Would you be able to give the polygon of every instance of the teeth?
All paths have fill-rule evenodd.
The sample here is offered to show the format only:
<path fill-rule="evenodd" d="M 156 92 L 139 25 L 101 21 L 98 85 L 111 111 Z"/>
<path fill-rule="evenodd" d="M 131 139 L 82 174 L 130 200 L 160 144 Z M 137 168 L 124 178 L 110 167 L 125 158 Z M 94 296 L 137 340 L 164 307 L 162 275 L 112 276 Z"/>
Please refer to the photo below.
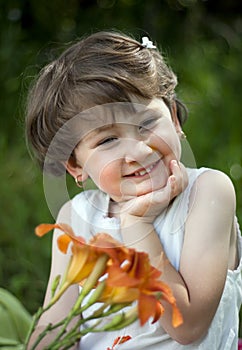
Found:
<path fill-rule="evenodd" d="M 135 176 L 142 176 L 146 174 L 146 173 L 150 173 L 153 168 L 154 168 L 155 164 L 154 164 L 149 167 L 143 170 L 138 171 L 140 172 L 135 172 Z"/>

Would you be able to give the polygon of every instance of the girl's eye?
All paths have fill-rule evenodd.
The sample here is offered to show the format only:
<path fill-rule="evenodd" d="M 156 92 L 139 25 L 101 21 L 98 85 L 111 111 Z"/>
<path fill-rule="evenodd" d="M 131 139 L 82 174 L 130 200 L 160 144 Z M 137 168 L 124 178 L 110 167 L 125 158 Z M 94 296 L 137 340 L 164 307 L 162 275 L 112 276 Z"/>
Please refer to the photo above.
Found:
<path fill-rule="evenodd" d="M 116 138 L 118 137 L 111 136 L 113 137 L 107 137 L 104 139 L 98 142 L 97 146 L 104 145 L 108 144 L 118 139 Z"/>
<path fill-rule="evenodd" d="M 149 118 L 151 119 L 144 120 L 140 126 L 139 127 L 139 131 L 143 131 L 151 129 L 155 124 L 157 120 L 157 118 Z"/>

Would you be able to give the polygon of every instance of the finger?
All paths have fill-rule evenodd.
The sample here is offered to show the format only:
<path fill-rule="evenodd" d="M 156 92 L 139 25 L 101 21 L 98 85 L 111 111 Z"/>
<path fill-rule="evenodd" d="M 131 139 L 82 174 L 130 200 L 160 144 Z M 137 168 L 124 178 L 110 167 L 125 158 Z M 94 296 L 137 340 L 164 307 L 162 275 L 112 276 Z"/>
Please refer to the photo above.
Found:
<path fill-rule="evenodd" d="M 174 197 L 178 195 L 177 194 L 181 192 L 180 189 L 180 178 L 178 178 L 174 175 L 172 175 L 168 178 L 168 182 L 170 187 L 170 200 L 174 198 Z"/>
<path fill-rule="evenodd" d="M 177 160 L 172 160 L 170 164 L 171 172 L 174 177 L 175 177 L 176 181 L 176 186 L 177 190 L 176 194 L 177 194 L 184 190 L 186 187 L 188 183 L 188 177 L 187 172 L 185 166 L 180 162 L 175 161 Z"/>
<path fill-rule="evenodd" d="M 170 166 L 171 174 L 178 178 L 182 175 L 181 168 L 179 162 L 177 160 L 173 159 L 172 161 L 171 159 Z"/>

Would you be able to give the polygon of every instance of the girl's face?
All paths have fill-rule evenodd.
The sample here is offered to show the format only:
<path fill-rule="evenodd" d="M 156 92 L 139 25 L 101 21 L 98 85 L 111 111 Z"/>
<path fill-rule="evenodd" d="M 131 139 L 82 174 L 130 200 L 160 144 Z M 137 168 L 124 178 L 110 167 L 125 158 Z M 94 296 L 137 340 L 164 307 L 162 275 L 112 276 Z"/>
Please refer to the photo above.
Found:
<path fill-rule="evenodd" d="M 153 99 L 147 103 L 137 104 L 132 111 L 121 107 L 117 104 L 118 108 L 108 109 L 103 108 L 101 119 L 100 114 L 96 114 L 96 120 L 91 119 L 82 121 L 82 129 L 85 123 L 86 133 L 76 148 L 75 153 L 77 166 L 72 172 L 68 169 L 71 174 L 75 176 L 82 174 L 83 181 L 89 176 L 101 190 L 109 194 L 112 199 L 117 202 L 124 201 L 163 188 L 166 184 L 170 171 L 169 165 L 171 160 L 179 160 L 181 155 L 181 148 L 178 133 L 180 130 L 180 126 L 176 116 L 172 117 L 170 111 L 162 99 Z M 93 129 L 95 123 L 98 127 Z"/>

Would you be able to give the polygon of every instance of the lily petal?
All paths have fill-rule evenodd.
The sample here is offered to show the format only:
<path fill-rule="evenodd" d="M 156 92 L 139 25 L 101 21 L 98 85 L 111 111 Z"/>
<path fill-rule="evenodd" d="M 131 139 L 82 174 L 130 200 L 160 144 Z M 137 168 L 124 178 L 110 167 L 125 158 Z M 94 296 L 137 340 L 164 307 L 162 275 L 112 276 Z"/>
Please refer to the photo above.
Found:
<path fill-rule="evenodd" d="M 59 250 L 65 254 L 67 253 L 68 248 L 69 244 L 73 241 L 72 240 L 68 235 L 64 234 L 60 236 L 59 236 L 57 240 L 57 243 Z"/>
<path fill-rule="evenodd" d="M 156 315 L 156 311 L 157 301 L 155 297 L 150 295 L 148 295 L 141 293 L 138 304 L 138 312 L 141 326 L 142 326 L 147 322 L 150 317 L 154 317 Z"/>
<path fill-rule="evenodd" d="M 152 323 L 154 323 L 158 321 L 163 314 L 165 310 L 163 305 L 159 302 L 157 301 L 156 305 L 156 309 L 154 317 Z"/>
<path fill-rule="evenodd" d="M 42 224 L 38 225 L 35 229 L 35 234 L 40 237 L 44 236 L 47 233 L 55 228 L 59 227 L 58 226 L 57 224 Z"/>
<path fill-rule="evenodd" d="M 121 286 L 129 287 L 133 287 L 138 285 L 139 284 L 139 280 L 130 276 L 126 273 L 118 266 L 112 266 L 108 268 L 108 273 L 107 284 L 110 286 L 123 287 Z"/>
<path fill-rule="evenodd" d="M 173 305 L 173 306 L 172 323 L 174 328 L 178 327 L 179 326 L 183 323 L 183 319 L 182 315 L 180 311 L 176 305 L 177 304 Z"/>

